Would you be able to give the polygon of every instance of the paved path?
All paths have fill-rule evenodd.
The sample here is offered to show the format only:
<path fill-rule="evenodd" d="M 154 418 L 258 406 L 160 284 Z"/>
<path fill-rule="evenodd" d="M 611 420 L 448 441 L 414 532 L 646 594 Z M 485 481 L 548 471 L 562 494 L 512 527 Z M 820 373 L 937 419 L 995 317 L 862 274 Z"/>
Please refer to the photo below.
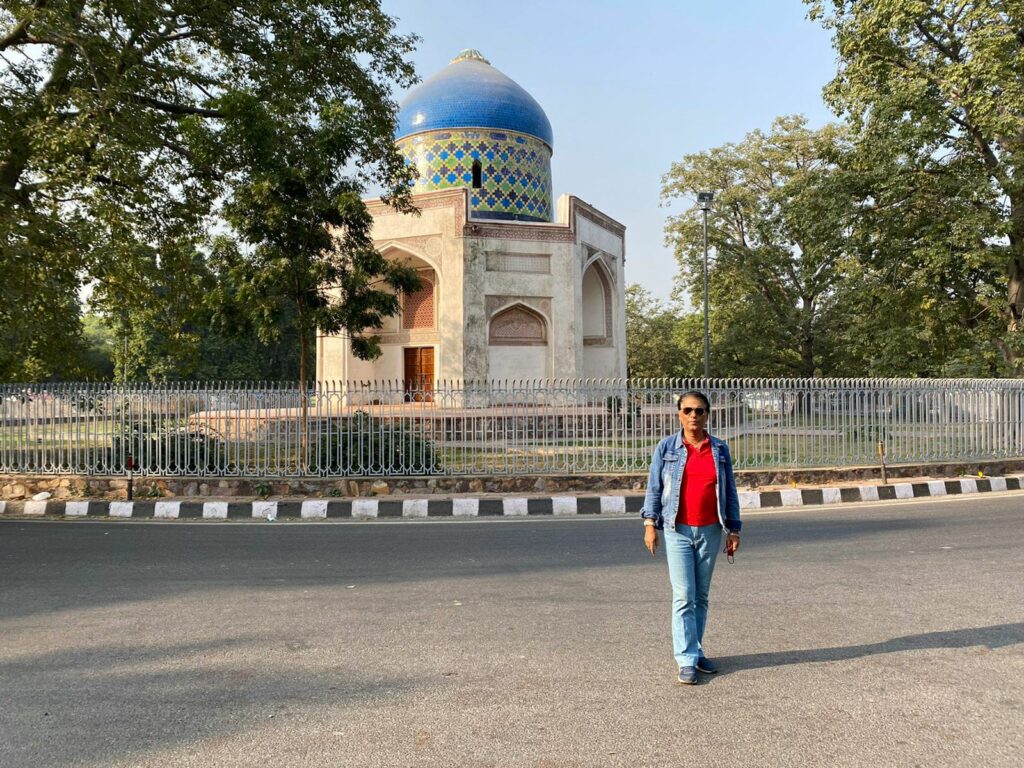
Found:
<path fill-rule="evenodd" d="M 665 564 L 644 553 L 636 519 L 461 520 L 291 525 L 0 520 L 0 767 L 12 766 L 680 766 L 1019 766 L 1024 746 L 1024 511 L 1020 495 L 990 495 L 747 514 L 743 550 L 733 566 L 721 562 L 713 591 L 709 646 L 726 671 L 698 687 L 676 687 L 669 650 Z"/>

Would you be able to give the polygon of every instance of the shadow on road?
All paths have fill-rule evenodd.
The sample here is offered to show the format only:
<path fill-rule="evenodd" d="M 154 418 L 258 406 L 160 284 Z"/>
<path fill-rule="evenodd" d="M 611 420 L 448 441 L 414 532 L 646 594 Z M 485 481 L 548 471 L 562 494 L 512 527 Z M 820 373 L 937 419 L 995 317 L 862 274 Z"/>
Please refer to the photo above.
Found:
<path fill-rule="evenodd" d="M 1019 622 L 981 627 L 907 635 L 880 642 L 838 647 L 792 650 L 725 657 L 719 658 L 724 672 L 733 672 L 798 664 L 852 660 L 881 654 L 930 649 L 955 649 L 981 646 L 993 649 L 1024 643 L 1024 623 Z"/>
<path fill-rule="evenodd" d="M 468 524 L 375 524 L 319 525 L 281 524 L 195 525 L 89 522 L 62 523 L 0 521 L 0 620 L 120 603 L 132 603 L 209 590 L 260 587 L 264 589 L 346 585 L 351 583 L 404 584 L 446 579 L 473 579 L 547 572 L 554 577 L 580 570 L 643 566 L 664 569 L 663 550 L 653 559 L 644 548 L 638 519 L 615 520 L 535 521 Z M 782 516 L 751 519 L 744 528 L 743 561 L 751 568 L 765 563 L 766 552 L 776 561 L 788 558 L 787 547 L 799 552 L 802 560 L 814 559 L 818 543 L 860 540 L 872 542 L 877 556 L 904 534 L 924 535 L 937 530 L 954 538 L 960 527 L 974 525 L 960 514 L 924 514 L 917 509 L 897 514 L 850 511 L 837 520 Z"/>
<path fill-rule="evenodd" d="M 343 650 L 330 647 L 294 654 L 281 652 L 275 664 L 253 664 L 251 658 L 259 647 L 285 648 L 285 638 L 267 634 L 134 648 L 113 642 L 23 655 L 0 661 L 0 680 L 4 680 L 0 721 L 0 765 L 63 767 L 106 764 L 115 758 L 120 764 L 155 765 L 161 751 L 208 740 L 287 729 L 295 713 L 328 708 L 360 711 L 381 700 L 412 694 L 423 686 L 423 681 L 378 670 L 372 674 L 351 664 Z"/>

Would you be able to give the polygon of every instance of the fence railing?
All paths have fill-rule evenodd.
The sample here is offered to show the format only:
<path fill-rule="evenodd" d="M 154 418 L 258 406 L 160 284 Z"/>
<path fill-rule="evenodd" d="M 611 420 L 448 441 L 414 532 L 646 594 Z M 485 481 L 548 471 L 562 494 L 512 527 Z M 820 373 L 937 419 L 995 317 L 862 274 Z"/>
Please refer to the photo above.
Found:
<path fill-rule="evenodd" d="M 568 380 L 467 382 L 435 381 L 414 388 L 402 382 L 321 383 L 304 389 L 294 384 L 186 383 L 151 385 L 78 384 L 0 385 L 0 473 L 121 475 L 131 467 L 138 474 L 271 477 L 289 476 L 476 475 L 617 473 L 645 472 L 656 441 L 679 428 L 674 400 L 680 392 L 697 387 L 713 401 L 709 430 L 729 442 L 737 468 L 877 465 L 879 443 L 883 444 L 888 464 L 1024 457 L 1024 380 L 804 379 L 732 379 L 728 380 Z"/>

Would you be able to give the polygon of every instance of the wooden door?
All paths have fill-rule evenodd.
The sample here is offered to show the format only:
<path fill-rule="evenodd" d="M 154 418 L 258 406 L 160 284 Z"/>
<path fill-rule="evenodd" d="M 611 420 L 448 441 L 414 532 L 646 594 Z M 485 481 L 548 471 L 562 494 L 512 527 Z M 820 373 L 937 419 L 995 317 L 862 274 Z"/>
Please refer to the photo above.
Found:
<path fill-rule="evenodd" d="M 406 401 L 427 401 L 431 400 L 432 387 L 434 379 L 434 352 L 433 347 L 404 348 L 404 384 Z"/>

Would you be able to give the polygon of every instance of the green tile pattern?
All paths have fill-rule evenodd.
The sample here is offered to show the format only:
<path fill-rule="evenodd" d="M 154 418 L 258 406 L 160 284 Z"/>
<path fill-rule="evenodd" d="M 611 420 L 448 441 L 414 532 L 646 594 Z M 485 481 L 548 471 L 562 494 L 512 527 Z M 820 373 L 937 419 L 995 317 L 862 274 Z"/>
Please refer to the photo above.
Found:
<path fill-rule="evenodd" d="M 453 129 L 420 133 L 399 140 L 396 144 L 408 162 L 416 166 L 420 174 L 414 188 L 415 193 L 460 187 L 471 188 L 470 205 L 473 217 L 480 218 L 550 222 L 552 218 L 551 151 L 544 142 L 534 137 L 509 131 L 499 131 L 484 129 Z M 481 188 L 472 190 L 472 167 L 475 159 L 481 162 Z"/>

